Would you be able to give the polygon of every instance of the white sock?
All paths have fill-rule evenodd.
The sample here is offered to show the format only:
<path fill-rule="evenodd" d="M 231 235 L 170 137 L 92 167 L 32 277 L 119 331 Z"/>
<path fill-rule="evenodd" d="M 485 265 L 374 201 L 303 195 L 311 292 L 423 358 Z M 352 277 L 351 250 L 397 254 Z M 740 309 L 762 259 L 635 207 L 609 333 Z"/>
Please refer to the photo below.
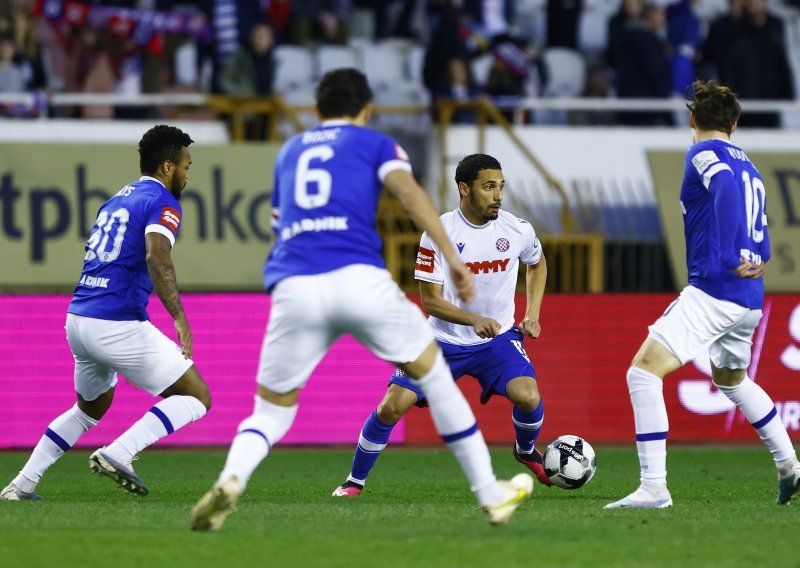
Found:
<path fill-rule="evenodd" d="M 503 494 L 493 471 L 490 454 L 470 407 L 463 395 L 456 385 L 441 353 L 439 353 L 430 372 L 415 382 L 426 396 L 432 417 L 437 430 L 459 462 L 470 484 L 470 488 L 476 496 L 481 505 L 494 505 L 503 501 Z"/>
<path fill-rule="evenodd" d="M 663 380 L 649 372 L 637 367 L 630 367 L 626 375 L 635 420 L 636 442 L 640 464 L 640 480 L 642 484 L 653 485 L 666 485 L 666 441 L 669 428 L 667 413 L 663 395 Z"/>
<path fill-rule="evenodd" d="M 739 409 L 756 430 L 763 441 L 770 451 L 778 467 L 786 460 L 792 459 L 796 454 L 786 429 L 777 413 L 774 403 L 767 393 L 747 376 L 739 385 L 733 386 L 716 385 Z"/>
<path fill-rule="evenodd" d="M 151 408 L 146 414 L 104 450 L 113 458 L 125 464 L 130 463 L 137 454 L 158 440 L 203 417 L 208 409 L 196 398 L 188 395 L 173 395 L 161 401 Z"/>
<path fill-rule="evenodd" d="M 74 406 L 51 422 L 46 431 L 34 449 L 28 461 L 13 482 L 21 490 L 28 493 L 33 491 L 46 470 L 68 450 L 74 445 L 83 433 L 99 423 L 81 411 L 76 404 Z"/>
<path fill-rule="evenodd" d="M 286 407 L 277 405 L 256 396 L 254 413 L 239 424 L 236 436 L 231 444 L 225 465 L 219 477 L 220 481 L 232 475 L 237 477 L 240 483 L 240 492 L 244 490 L 252 474 L 258 466 L 266 457 L 274 444 L 278 443 L 289 430 L 294 421 L 299 406 Z"/>

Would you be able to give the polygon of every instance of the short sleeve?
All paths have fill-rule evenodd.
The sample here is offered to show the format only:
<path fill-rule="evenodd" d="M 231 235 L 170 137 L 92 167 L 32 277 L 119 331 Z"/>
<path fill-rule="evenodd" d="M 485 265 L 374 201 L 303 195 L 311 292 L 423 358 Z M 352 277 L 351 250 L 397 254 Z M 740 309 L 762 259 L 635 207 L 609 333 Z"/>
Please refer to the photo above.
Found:
<path fill-rule="evenodd" d="M 388 137 L 382 135 L 378 150 L 378 166 L 377 170 L 379 179 L 383 183 L 387 175 L 392 171 L 400 169 L 407 171 L 411 174 L 412 170 L 408 154 L 398 143 Z"/>
<path fill-rule="evenodd" d="M 692 155 L 687 156 L 690 162 L 692 167 L 696 172 L 706 189 L 710 187 L 711 179 L 717 174 L 724 171 L 732 173 L 730 166 L 719 158 L 716 152 L 711 149 L 700 151 Z"/>
<path fill-rule="evenodd" d="M 182 210 L 179 203 L 174 199 L 155 199 L 149 206 L 147 212 L 147 219 L 144 233 L 160 233 L 169 239 L 171 246 L 174 246 L 175 242 L 180 230 L 182 219 Z"/>
<path fill-rule="evenodd" d="M 418 251 L 415 268 L 415 279 L 438 284 L 444 284 L 444 273 L 441 261 L 441 253 L 428 236 L 426 232 L 422 234 Z"/>
<path fill-rule="evenodd" d="M 519 220 L 523 238 L 523 242 L 526 243 L 521 252 L 519 257 L 521 262 L 527 265 L 535 265 L 541 260 L 542 254 L 542 247 L 534 229 L 527 221 L 521 219 Z"/>

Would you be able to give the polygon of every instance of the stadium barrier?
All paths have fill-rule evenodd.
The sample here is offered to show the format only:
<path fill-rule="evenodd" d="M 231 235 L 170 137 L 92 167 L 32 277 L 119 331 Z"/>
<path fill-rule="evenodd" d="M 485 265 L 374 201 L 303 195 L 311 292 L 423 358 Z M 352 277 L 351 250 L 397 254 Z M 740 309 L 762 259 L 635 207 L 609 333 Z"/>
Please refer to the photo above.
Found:
<path fill-rule="evenodd" d="M 582 435 L 592 442 L 632 442 L 634 425 L 624 376 L 631 360 L 648 327 L 675 296 L 670 294 L 555 294 L 544 298 L 541 338 L 524 342 L 536 369 L 545 406 L 544 442 L 566 433 Z M 50 421 L 74 403 L 72 358 L 62 331 L 69 295 L 0 295 L 0 378 L 6 403 L 0 418 L 0 449 L 34 446 Z M 262 293 L 218 294 L 184 294 L 184 302 L 194 334 L 194 361 L 211 388 L 214 406 L 206 417 L 162 441 L 158 445 L 228 445 L 239 422 L 251 413 L 259 351 L 269 309 L 269 297 Z M 354 444 L 364 420 L 382 399 L 391 369 L 348 336 L 339 340 L 312 376 L 301 396 L 297 421 L 282 444 Z M 754 336 L 753 359 L 748 374 L 769 392 L 793 440 L 800 440 L 800 295 L 768 295 L 762 321 Z M 667 378 L 664 392 L 670 418 L 670 440 L 682 442 L 757 442 L 757 435 L 726 398 L 711 385 L 707 356 L 702 356 Z M 114 404 L 102 423 L 82 437 L 78 445 L 92 447 L 108 443 L 136 420 L 154 403 L 154 398 L 119 379 Z M 492 444 L 509 444 L 513 439 L 510 403 L 495 396 L 486 406 L 479 405 L 477 382 L 467 377 L 458 382 L 473 407 L 486 439 Z M 440 444 L 427 410 L 413 409 L 393 432 L 392 443 Z M 175 336 L 171 320 L 155 297 L 149 309 L 154 323 L 170 337 Z M 518 296 L 516 319 L 523 317 L 525 298 Z"/>

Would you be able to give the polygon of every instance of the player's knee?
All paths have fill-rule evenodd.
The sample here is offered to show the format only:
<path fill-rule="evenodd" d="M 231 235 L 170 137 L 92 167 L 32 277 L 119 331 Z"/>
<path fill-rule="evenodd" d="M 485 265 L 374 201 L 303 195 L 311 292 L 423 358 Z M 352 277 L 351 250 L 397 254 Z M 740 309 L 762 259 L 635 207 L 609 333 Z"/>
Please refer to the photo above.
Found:
<path fill-rule="evenodd" d="M 212 401 L 210 391 L 207 385 L 203 383 L 202 387 L 195 397 L 206 407 L 206 411 L 210 410 L 212 405 Z"/>
<path fill-rule="evenodd" d="M 532 412 L 539 406 L 541 399 L 536 380 L 526 377 L 520 377 L 508 383 L 506 390 L 508 399 L 520 410 L 524 412 Z"/>
<path fill-rule="evenodd" d="M 519 410 L 526 412 L 532 412 L 539 406 L 541 399 L 537 389 L 525 393 L 516 400 L 512 401 Z"/>
<path fill-rule="evenodd" d="M 380 403 L 376 412 L 379 419 L 386 424 L 396 424 L 404 414 L 408 410 L 401 405 L 395 400 L 385 400 Z"/>

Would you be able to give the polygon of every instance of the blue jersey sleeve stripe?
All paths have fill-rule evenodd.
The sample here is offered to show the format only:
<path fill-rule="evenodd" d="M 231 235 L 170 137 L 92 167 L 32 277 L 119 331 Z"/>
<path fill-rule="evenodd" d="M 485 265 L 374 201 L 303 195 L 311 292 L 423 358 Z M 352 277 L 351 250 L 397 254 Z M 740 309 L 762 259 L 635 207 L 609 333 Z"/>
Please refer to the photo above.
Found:
<path fill-rule="evenodd" d="M 382 164 L 378 170 L 378 176 L 382 183 L 384 181 L 386 176 L 392 171 L 400 169 L 407 171 L 410 173 L 412 172 L 411 164 L 403 160 L 396 159 L 388 161 Z"/>
<path fill-rule="evenodd" d="M 706 189 L 708 189 L 710 185 L 712 177 L 721 171 L 727 171 L 733 174 L 733 173 L 729 165 L 723 163 L 719 163 L 709 168 L 703 175 L 703 184 Z"/>

